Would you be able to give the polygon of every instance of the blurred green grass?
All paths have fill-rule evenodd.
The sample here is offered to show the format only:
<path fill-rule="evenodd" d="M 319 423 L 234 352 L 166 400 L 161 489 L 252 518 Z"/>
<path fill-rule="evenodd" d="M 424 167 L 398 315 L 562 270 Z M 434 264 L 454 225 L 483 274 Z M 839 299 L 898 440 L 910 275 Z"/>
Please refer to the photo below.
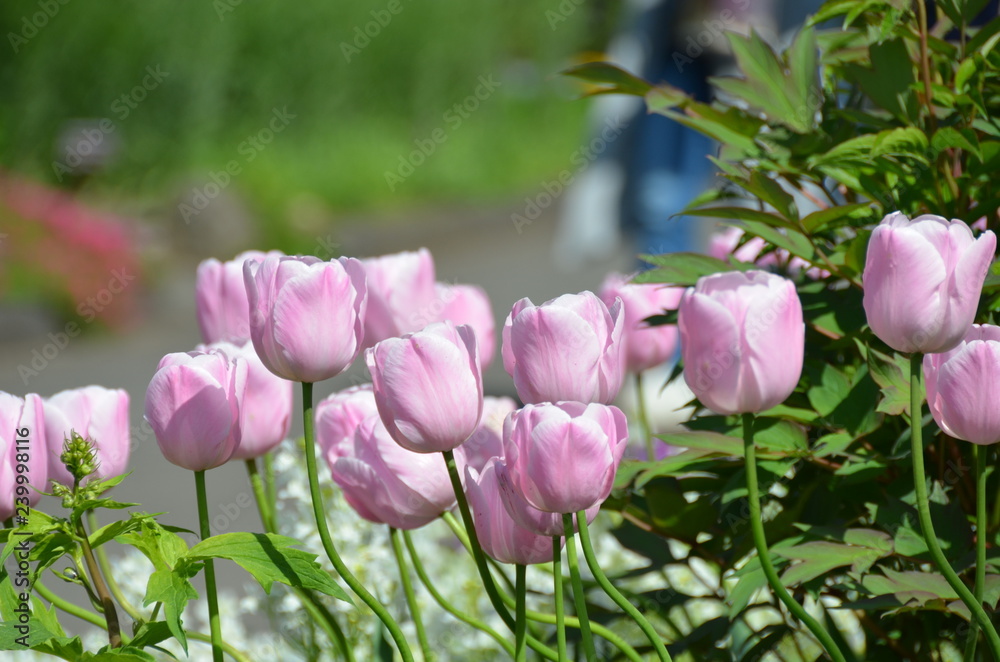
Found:
<path fill-rule="evenodd" d="M 559 4 L 524 0 L 465 2 L 461 0 L 378 0 L 363 3 L 310 0 L 293 3 L 143 1 L 106 0 L 100 3 L 17 0 L 0 4 L 0 34 L 6 35 L 0 71 L 0 162 L 6 167 L 55 184 L 54 143 L 68 120 L 110 117 L 122 142 L 119 157 L 85 185 L 98 194 L 156 199 L 189 190 L 234 159 L 243 166 L 231 187 L 247 200 L 278 244 L 287 244 L 288 202 L 304 192 L 321 201 L 332 213 L 403 208 L 421 203 L 494 201 L 537 187 L 541 180 L 562 168 L 582 138 L 584 104 L 572 100 L 572 87 L 555 75 L 578 53 L 604 43 L 614 3 L 578 7 L 553 29 L 545 12 L 558 10 Z M 410 177 L 391 192 L 384 176 L 437 127 L 449 136 Z M 476 90 L 478 77 L 491 75 L 502 84 L 460 127 L 450 128 L 443 113 Z M 274 108 L 286 108 L 297 117 L 250 162 L 239 149 L 245 138 L 265 128 Z M 157 66 L 167 75 L 132 109 L 117 101 Z M 367 44 L 355 36 L 378 17 L 385 22 Z M 41 23 L 40 12 L 51 14 L 33 36 L 25 21 Z M 346 57 L 344 43 L 359 49 Z"/>

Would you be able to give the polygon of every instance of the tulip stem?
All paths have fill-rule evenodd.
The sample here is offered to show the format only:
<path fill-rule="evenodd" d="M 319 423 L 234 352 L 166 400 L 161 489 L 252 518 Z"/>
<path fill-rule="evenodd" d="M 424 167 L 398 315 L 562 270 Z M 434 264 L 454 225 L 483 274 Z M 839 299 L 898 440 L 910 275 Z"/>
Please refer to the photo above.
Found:
<path fill-rule="evenodd" d="M 411 618 L 413 620 L 418 640 L 425 662 L 429 662 L 435 657 L 430 647 L 413 587 L 406 562 L 399 530 L 393 527 L 389 527 L 391 544 L 400 574 L 401 583 L 403 588 Z"/>
<path fill-rule="evenodd" d="M 553 536 L 552 540 L 553 552 L 553 563 L 552 567 L 554 582 L 554 606 L 556 622 L 557 648 L 560 662 L 568 661 L 567 652 L 565 626 L 563 578 L 561 561 L 562 553 L 562 542 L 560 536 Z"/>
<path fill-rule="evenodd" d="M 763 571 L 773 591 L 795 617 L 807 626 L 835 662 L 846 662 L 845 657 L 830 635 L 788 592 L 781 582 L 772 564 L 766 542 L 759 497 L 753 429 L 754 417 L 752 413 L 744 413 L 742 418 L 744 438 L 745 468 L 752 534 L 760 563 Z"/>
<path fill-rule="evenodd" d="M 987 524 L 986 499 L 986 469 L 989 447 L 974 444 L 973 448 L 976 464 L 976 565 L 974 595 L 978 603 L 982 604 L 985 580 Z M 964 654 L 964 662 L 972 662 L 975 658 L 975 653 L 977 646 L 979 629 L 977 624 L 974 620 L 970 625 L 970 629 Z"/>
<path fill-rule="evenodd" d="M 277 512 L 277 489 L 274 470 L 272 453 L 268 452 L 263 455 L 263 461 L 264 483 L 267 507 L 269 512 L 273 514 Z M 277 521 L 273 521 L 273 532 L 278 533 Z"/>
<path fill-rule="evenodd" d="M 650 422 L 644 397 L 643 384 L 643 375 L 641 371 L 635 373 L 635 383 L 637 407 L 637 413 L 643 432 L 648 461 L 652 462 L 656 460 L 653 431 Z"/>
<path fill-rule="evenodd" d="M 344 632 L 335 618 L 311 590 L 301 587 L 292 587 L 294 591 L 313 620 L 318 623 L 327 635 L 332 643 L 336 644 L 348 662 L 354 662 L 353 650 Z M 264 529 L 267 533 L 276 533 L 276 523 L 274 515 L 275 510 L 269 502 L 254 457 L 245 461 L 251 485 Z"/>
<path fill-rule="evenodd" d="M 567 557 L 574 597 L 577 616 L 580 621 L 581 638 L 587 661 L 596 662 L 596 655 L 589 621 L 583 584 L 580 577 L 572 514 L 564 513 L 563 520 L 566 542 Z"/>
<path fill-rule="evenodd" d="M 910 403 L 911 451 L 916 499 L 919 519 L 923 536 L 935 565 L 972 613 L 973 618 L 985 635 L 994 659 L 1000 661 L 1000 637 L 980 602 L 958 576 L 941 550 L 933 526 L 929 506 L 924 465 L 924 450 L 922 440 L 922 410 L 923 396 L 921 386 L 922 354 L 915 351 L 910 358 Z M 978 514 L 979 506 L 977 502 L 977 528 L 981 523 Z M 977 483 L 977 493 L 981 490 Z M 979 570 L 977 561 L 977 575 Z"/>
<path fill-rule="evenodd" d="M 516 584 L 515 597 L 516 602 L 515 653 L 515 662 L 526 662 L 526 649 L 525 645 L 526 639 L 526 565 L 518 563 L 515 567 Z"/>
<path fill-rule="evenodd" d="M 655 630 L 649 622 L 634 605 L 617 590 L 600 567 L 592 546 L 585 511 L 580 511 L 577 515 L 577 521 L 579 525 L 579 535 L 585 558 L 591 571 L 597 582 L 609 597 L 633 619 L 651 642 L 661 662 L 671 662 L 671 658 L 663 643 L 662 637 Z"/>
<path fill-rule="evenodd" d="M 504 602 L 490 572 L 485 555 L 479 543 L 474 523 L 461 482 L 452 450 L 443 451 L 444 458 L 455 495 L 464 524 L 468 543 L 468 547 L 472 554 L 483 584 L 491 603 L 499 616 L 511 631 L 516 631 L 516 623 Z M 535 638 L 529 635 L 527 639 L 527 645 L 547 659 L 558 660 L 556 652 L 543 644 Z M 457 522 L 451 527 L 456 530 Z"/>
<path fill-rule="evenodd" d="M 210 557 L 204 560 L 206 590 L 209 612 L 210 632 L 212 644 L 214 662 L 222 662 L 223 658 L 222 641 L 214 562 Z M 201 540 L 205 540 L 211 537 L 210 523 L 204 471 L 194 471 L 195 478 Z"/>
<path fill-rule="evenodd" d="M 305 455 L 312 505 L 318 531 L 325 551 L 336 571 L 352 590 L 376 615 L 388 630 L 399 651 L 404 662 L 413 662 L 413 657 L 406 640 L 399 626 L 386 609 L 361 583 L 349 570 L 338 553 L 331 537 L 326 519 L 326 514 L 318 479 L 314 433 L 313 383 L 302 382 L 303 420 L 305 444 Z"/>
<path fill-rule="evenodd" d="M 485 633 L 491 637 L 512 657 L 514 656 L 514 647 L 498 633 L 483 622 L 460 611 L 445 599 L 436 588 L 424 568 L 408 531 L 402 531 L 403 539 L 413 563 L 414 570 L 421 582 L 439 605 L 446 611 L 459 620 Z"/>

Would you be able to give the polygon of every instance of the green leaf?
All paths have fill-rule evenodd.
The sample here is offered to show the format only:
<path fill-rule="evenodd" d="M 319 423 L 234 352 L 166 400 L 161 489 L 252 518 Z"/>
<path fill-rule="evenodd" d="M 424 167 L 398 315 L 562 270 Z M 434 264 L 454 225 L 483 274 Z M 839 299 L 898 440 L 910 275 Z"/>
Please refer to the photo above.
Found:
<path fill-rule="evenodd" d="M 785 234 L 768 225 L 754 221 L 731 221 L 726 224 L 741 228 L 745 233 L 759 237 L 776 247 L 785 249 L 792 255 L 811 262 L 814 256 L 814 249 L 808 239 L 799 232 L 790 232 Z"/>
<path fill-rule="evenodd" d="M 155 645 L 170 638 L 172 635 L 169 624 L 166 621 L 144 622 L 136 631 L 130 645 L 134 647 L 143 648 Z"/>
<path fill-rule="evenodd" d="M 880 388 L 883 397 L 877 407 L 877 411 L 895 415 L 903 413 L 909 416 L 910 400 L 910 367 L 908 358 L 896 353 L 891 357 L 868 346 L 867 351 L 870 374 Z"/>
<path fill-rule="evenodd" d="M 117 536 L 115 540 L 121 543 L 134 546 L 149 559 L 157 570 L 172 570 L 180 559 L 187 553 L 188 547 L 182 538 L 157 522 L 153 519 L 143 519 L 140 523 L 138 529 Z"/>
<path fill-rule="evenodd" d="M 656 268 L 640 273 L 633 281 L 637 283 L 660 283 L 687 286 L 693 285 L 703 276 L 721 272 L 752 269 L 754 265 L 745 265 L 739 262 L 732 264 L 704 255 L 695 253 L 672 253 L 656 256 L 642 255 L 641 259 L 655 266 Z"/>
<path fill-rule="evenodd" d="M 683 215 L 725 219 L 733 219 L 748 222 L 755 222 L 770 226 L 799 231 L 798 226 L 773 213 L 744 207 L 708 207 L 699 209 L 685 211 Z"/>
<path fill-rule="evenodd" d="M 953 127 L 944 127 L 937 130 L 932 138 L 931 145 L 936 154 L 944 150 L 950 148 L 956 148 L 964 150 L 974 155 L 981 161 L 983 160 L 983 154 L 979 144 L 978 138 L 974 131 L 967 129 L 961 131 Z"/>
<path fill-rule="evenodd" d="M 164 617 L 170 631 L 187 653 L 187 643 L 186 634 L 182 624 L 182 616 L 188 600 L 197 599 L 198 593 L 188 579 L 198 572 L 199 566 L 192 565 L 184 567 L 183 571 L 163 570 L 158 570 L 151 574 L 148 581 L 143 605 L 147 606 L 159 602 L 163 602 Z"/>
<path fill-rule="evenodd" d="M 855 573 L 863 573 L 870 569 L 878 559 L 888 555 L 887 551 L 860 545 L 848 545 L 824 541 L 806 542 L 792 547 L 783 547 L 775 548 L 774 553 L 797 562 L 790 565 L 782 575 L 782 583 L 788 587 L 804 583 L 824 575 L 837 568 L 850 566 Z"/>
<path fill-rule="evenodd" d="M 851 220 L 863 219 L 872 215 L 871 203 L 858 203 L 854 204 L 832 207 L 810 213 L 801 220 L 802 225 L 808 232 L 813 233 L 834 222 L 845 218 Z"/>
<path fill-rule="evenodd" d="M 233 561 L 249 572 L 261 585 L 265 592 L 269 594 L 274 581 L 315 590 L 352 604 L 352 600 L 315 561 L 317 555 L 309 552 L 293 549 L 291 545 L 302 545 L 297 539 L 270 533 L 233 532 L 214 536 L 195 545 L 186 555 L 187 559 L 203 560 L 211 558 L 221 558 Z"/>
<path fill-rule="evenodd" d="M 150 654 L 134 646 L 130 645 L 119 649 L 103 650 L 92 657 L 87 657 L 85 662 L 156 662 L 156 658 Z"/>
<path fill-rule="evenodd" d="M 154 515 L 139 513 L 132 513 L 129 519 L 112 522 L 96 530 L 89 535 L 89 540 L 92 547 L 95 548 L 118 537 L 126 533 L 140 529 L 143 522 L 153 519 Z"/>
<path fill-rule="evenodd" d="M 589 62 L 565 70 L 560 73 L 564 75 L 577 78 L 592 83 L 604 84 L 608 86 L 608 90 L 636 96 L 644 96 L 654 88 L 651 84 L 608 62 Z"/>

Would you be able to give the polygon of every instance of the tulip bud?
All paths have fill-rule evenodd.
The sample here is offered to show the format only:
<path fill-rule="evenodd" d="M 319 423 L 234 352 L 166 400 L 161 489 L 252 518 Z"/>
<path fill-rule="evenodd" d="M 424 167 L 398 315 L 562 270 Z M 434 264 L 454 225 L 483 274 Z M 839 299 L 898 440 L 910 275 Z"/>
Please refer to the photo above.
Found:
<path fill-rule="evenodd" d="M 131 447 L 129 416 L 129 397 L 127 392 L 121 389 L 108 389 L 101 386 L 90 386 L 63 391 L 45 399 L 43 405 L 46 427 L 46 443 L 49 455 L 49 480 L 71 486 L 75 480 L 60 458 L 65 440 L 70 438 L 72 430 L 93 442 L 96 459 L 96 477 L 103 480 L 123 474 L 127 471 Z"/>
<path fill-rule="evenodd" d="M 502 356 L 505 369 L 513 378 L 518 395 L 524 403 L 568 401 L 612 403 L 619 392 L 623 379 L 623 357 L 621 339 L 624 323 L 620 300 L 616 299 L 610 309 L 591 291 L 564 295 L 536 307 L 527 297 L 516 303 L 506 321 L 502 334 Z"/>
<path fill-rule="evenodd" d="M 506 465 L 495 457 L 497 461 L 495 467 L 496 482 L 500 493 L 501 501 L 506 512 L 516 524 L 538 535 L 550 538 L 563 535 L 565 529 L 562 514 L 544 511 L 538 509 L 532 506 L 514 489 Z M 593 522 L 600 510 L 601 501 L 586 509 L 587 523 Z M 574 531 L 578 530 L 577 513 L 573 513 Z"/>
<path fill-rule="evenodd" d="M 992 325 L 973 325 L 959 345 L 945 353 L 925 354 L 923 366 L 928 405 L 934 419 L 942 430 L 950 436 L 981 445 L 995 444 L 1000 440 L 1000 408 L 996 407 L 1000 399 L 1000 327 Z"/>
<path fill-rule="evenodd" d="M 470 325 L 475 332 L 481 369 L 484 374 L 492 362 L 495 351 L 495 322 L 489 298 L 483 289 L 472 285 L 451 285 L 437 282 L 436 291 L 438 299 L 443 302 L 442 310 L 435 321 L 450 321 L 455 325 Z"/>
<path fill-rule="evenodd" d="M 922 215 L 910 221 L 905 215 L 896 212 L 886 216 L 873 232 L 869 241 L 864 274 L 864 307 L 871 330 L 889 346 L 901 352 L 939 353 L 948 351 L 960 342 L 974 320 L 984 281 L 996 249 L 996 236 L 989 230 L 975 240 L 969 226 L 961 220 L 949 221 L 936 215 Z"/>
<path fill-rule="evenodd" d="M 437 319 L 437 313 L 433 310 L 435 297 L 435 269 L 432 256 L 425 247 L 413 252 L 405 252 L 366 259 L 362 260 L 368 283 L 368 308 L 365 320 L 364 349 L 371 347 L 380 341 L 420 330 Z"/>
<path fill-rule="evenodd" d="M 466 325 L 456 327 L 449 322 L 431 324 L 420 332 L 382 341 L 366 352 L 366 360 L 372 377 L 376 403 L 383 422 L 392 437 L 403 447 L 418 453 L 442 452 L 456 448 L 475 432 L 480 422 L 483 406 L 483 388 L 474 332 Z"/>
<path fill-rule="evenodd" d="M 613 272 L 606 277 L 600 292 L 600 297 L 608 307 L 613 306 L 616 299 L 622 299 L 624 319 L 622 339 L 626 368 L 629 372 L 636 373 L 658 366 L 672 358 L 678 347 L 678 331 L 675 325 L 664 325 L 650 326 L 644 320 L 649 317 L 677 309 L 684 288 L 669 287 L 653 284 L 629 283 L 629 278 Z"/>
<path fill-rule="evenodd" d="M 540 535 L 518 525 L 510 516 L 502 503 L 495 473 L 497 458 L 491 458 L 480 473 L 471 467 L 465 469 L 465 483 L 469 506 L 473 516 L 478 540 L 484 552 L 499 562 L 524 565 L 551 562 L 553 558 L 552 536 Z M 551 517 L 557 517 L 561 520 L 561 515 L 547 514 Z"/>
<path fill-rule="evenodd" d="M 367 520 L 400 529 L 414 529 L 429 523 L 454 506 L 455 499 L 445 463 L 439 455 L 412 453 L 399 445 L 390 437 L 377 414 L 364 419 L 354 431 L 353 442 L 349 447 L 343 446 L 331 466 L 333 480 L 342 489 L 345 499 L 360 516 Z"/>
<path fill-rule="evenodd" d="M 248 298 L 243 275 L 243 263 L 250 258 L 259 262 L 269 256 L 281 256 L 280 252 L 247 251 L 226 262 L 211 258 L 200 263 L 197 270 L 196 289 L 196 307 L 197 319 L 204 343 L 227 342 L 241 345 L 250 340 L 250 319 Z"/>
<path fill-rule="evenodd" d="M 367 294 L 364 271 L 358 259 L 344 258 L 326 263 L 314 257 L 285 257 L 269 256 L 262 262 L 248 260 L 244 265 L 244 280 L 249 300 L 251 337 L 255 349 L 263 364 L 276 375 L 292 381 L 313 383 L 324 380 L 341 373 L 353 362 L 361 348 Z"/>
<path fill-rule="evenodd" d="M 49 459 L 45 441 L 46 437 L 42 400 L 37 394 L 29 394 L 22 398 L 0 391 L 0 520 L 10 519 L 16 512 L 15 504 L 24 505 L 25 501 L 14 501 L 18 499 L 26 499 L 27 506 L 34 506 L 47 488 Z M 25 476 L 24 482 L 18 480 L 18 476 Z"/>
<path fill-rule="evenodd" d="M 504 438 L 505 464 L 513 490 L 534 508 L 552 513 L 574 513 L 601 504 L 610 494 L 616 472 L 628 442 L 627 420 L 618 407 L 574 402 L 561 402 L 526 406 L 510 415 L 505 423 Z"/>
<path fill-rule="evenodd" d="M 682 296 L 678 318 L 685 378 L 688 385 L 705 406 L 719 414 L 756 413 L 778 405 L 793 392 L 801 375 L 804 355 L 804 327 L 801 305 L 794 284 L 785 278 L 762 271 L 720 273 L 703 277 Z"/>
<path fill-rule="evenodd" d="M 169 354 L 163 358 L 147 389 L 145 404 L 145 417 L 153 430 L 162 454 L 172 463 L 193 471 L 202 471 L 219 466 L 227 462 L 240 444 L 243 424 L 243 399 L 245 395 L 248 369 L 246 360 L 240 357 L 231 357 L 221 348 L 211 350 Z"/>
<path fill-rule="evenodd" d="M 293 405 L 293 383 L 274 374 L 262 363 L 251 342 L 247 341 L 241 346 L 226 343 L 198 346 L 197 350 L 208 351 L 214 348 L 223 349 L 229 357 L 241 357 L 247 364 L 247 374 L 246 391 L 242 402 L 243 420 L 240 443 L 230 460 L 245 460 L 260 457 L 271 451 L 284 440 L 290 427 Z"/>

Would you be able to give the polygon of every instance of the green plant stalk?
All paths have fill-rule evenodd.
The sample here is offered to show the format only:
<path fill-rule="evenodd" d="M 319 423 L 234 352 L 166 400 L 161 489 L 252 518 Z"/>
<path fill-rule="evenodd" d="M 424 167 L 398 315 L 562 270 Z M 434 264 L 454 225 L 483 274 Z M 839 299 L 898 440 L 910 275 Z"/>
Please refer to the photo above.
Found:
<path fill-rule="evenodd" d="M 461 482 L 452 450 L 442 452 L 467 534 L 465 541 L 472 554 L 485 589 L 492 605 L 507 627 L 513 632 L 516 628 L 516 624 L 503 600 L 490 572 L 485 555 L 478 541 L 475 526 Z M 531 636 L 527 636 L 527 643 L 532 649 L 551 660 L 558 660 L 556 652 Z"/>
<path fill-rule="evenodd" d="M 635 373 L 635 383 L 637 407 L 636 412 L 643 431 L 643 436 L 647 454 L 647 459 L 651 462 L 655 461 L 655 449 L 653 432 L 643 394 L 643 377 L 642 372 Z"/>
<path fill-rule="evenodd" d="M 807 626 L 835 662 L 846 662 L 845 657 L 829 634 L 788 592 L 781 582 L 771 562 L 765 536 L 759 497 L 753 429 L 754 417 L 752 413 L 744 413 L 742 418 L 744 438 L 745 467 L 752 534 L 760 563 L 766 577 L 773 591 L 795 617 Z"/>
<path fill-rule="evenodd" d="M 109 637 L 109 644 L 111 648 L 119 648 L 122 644 L 121 632 L 117 610 L 94 554 L 82 519 L 76 523 L 76 531 L 79 538 L 83 555 L 91 580 L 96 591 L 107 623 L 107 629 Z M 73 492 L 75 496 L 79 486 L 79 480 L 74 481 Z"/>
<path fill-rule="evenodd" d="M 562 542 L 560 536 L 553 536 L 552 540 L 553 548 L 553 566 L 554 594 L 553 592 L 556 623 L 557 647 L 560 662 L 568 661 L 565 626 L 563 577 L 561 561 L 562 553 Z"/>
<path fill-rule="evenodd" d="M 313 383 L 302 382 L 303 420 L 305 444 L 305 456 L 314 516 L 322 543 L 328 557 L 337 572 L 348 585 L 376 615 L 388 630 L 399 651 L 404 662 L 413 662 L 413 656 L 408 644 L 399 626 L 382 604 L 372 595 L 350 571 L 342 560 L 333 543 L 326 520 L 326 515 L 318 480 L 314 432 L 313 403 Z"/>
<path fill-rule="evenodd" d="M 592 632 L 603 638 L 620 650 L 633 662 L 643 662 L 642 656 L 622 638 L 612 631 L 598 623 L 590 623 Z M 464 531 L 451 513 L 446 513 L 441 516 L 465 547 L 471 555 L 471 549 Z M 526 614 L 529 621 L 551 625 L 557 625 L 559 620 L 556 615 L 527 610 Z M 564 625 L 580 630 L 581 624 L 578 618 L 571 616 L 564 616 Z M 508 608 L 514 607 L 514 599 L 503 591 L 499 591 L 500 597 Z"/>
<path fill-rule="evenodd" d="M 941 550 L 933 527 L 928 499 L 924 463 L 924 452 L 922 440 L 922 406 L 923 400 L 921 389 L 922 354 L 916 352 L 911 355 L 910 362 L 911 376 L 910 391 L 911 450 L 916 498 L 919 519 L 923 536 L 935 565 L 969 609 L 975 621 L 982 630 L 995 660 L 1000 661 L 1000 637 L 982 605 L 955 572 Z"/>
<path fill-rule="evenodd" d="M 103 546 L 97 546 L 94 550 L 98 565 L 106 579 L 108 587 L 113 597 L 128 615 L 135 621 L 147 621 L 152 620 L 152 617 L 145 617 L 141 613 L 124 595 L 113 574 Z M 90 528 L 95 531 L 99 529 L 99 524 L 95 511 L 88 511 L 86 514 Z"/>
<path fill-rule="evenodd" d="M 585 558 L 595 579 L 609 597 L 633 619 L 651 642 L 661 662 L 672 662 L 660 636 L 648 621 L 614 586 L 605 574 L 599 564 L 591 543 L 585 511 L 580 511 L 577 515 L 577 521 L 579 525 L 579 535 Z"/>
<path fill-rule="evenodd" d="M 425 570 L 416 550 L 408 531 L 402 531 L 403 539 L 412 561 L 417 576 L 436 602 L 446 611 L 462 622 L 489 635 L 503 647 L 506 653 L 513 658 L 514 654 L 514 647 L 496 631 L 483 622 L 460 611 L 445 599 L 436 588 Z"/>
<path fill-rule="evenodd" d="M 435 656 L 429 644 L 420 611 L 407 566 L 400 537 L 400 530 L 389 526 L 390 537 L 392 548 L 396 559 L 401 581 L 409 610 L 415 627 L 420 647 L 426 662 L 433 660 Z"/>
<path fill-rule="evenodd" d="M 277 513 L 277 488 L 274 471 L 272 453 L 268 452 L 262 456 L 263 463 L 264 481 L 266 500 L 269 512 L 273 513 Z M 277 522 L 273 522 L 274 526 L 273 532 L 278 533 Z"/>
<path fill-rule="evenodd" d="M 204 561 L 206 591 L 208 604 L 211 639 L 214 662 L 223 662 L 222 640 L 214 563 L 213 559 L 209 558 Z M 205 540 L 211 537 L 211 533 L 204 471 L 194 471 L 195 477 L 201 539 Z"/>
<path fill-rule="evenodd" d="M 586 598 L 579 570 L 572 514 L 564 513 L 563 520 L 566 542 L 567 557 L 573 591 L 577 617 L 580 621 L 580 628 L 582 643 L 588 662 L 596 662 L 596 656 L 586 603 Z"/>
<path fill-rule="evenodd" d="M 319 624 L 329 638 L 340 650 L 348 662 L 353 662 L 355 658 L 349 641 L 336 619 L 315 595 L 311 590 L 300 587 L 292 587 L 312 619 Z M 276 522 L 272 505 L 268 502 L 265 489 L 258 471 L 255 458 L 250 458 L 245 461 L 251 485 L 260 516 L 266 532 L 276 533 Z"/>
<path fill-rule="evenodd" d="M 526 566 L 523 564 L 515 564 L 516 585 L 515 596 L 516 607 L 515 624 L 515 662 L 526 662 L 526 606 Z"/>
<path fill-rule="evenodd" d="M 982 604 L 985 584 L 987 523 L 986 494 L 986 467 L 990 447 L 973 444 L 976 467 L 976 564 L 974 594 L 977 603 Z M 970 625 L 970 629 L 964 654 L 964 662 L 972 662 L 975 658 L 979 629 L 974 620 Z"/>

